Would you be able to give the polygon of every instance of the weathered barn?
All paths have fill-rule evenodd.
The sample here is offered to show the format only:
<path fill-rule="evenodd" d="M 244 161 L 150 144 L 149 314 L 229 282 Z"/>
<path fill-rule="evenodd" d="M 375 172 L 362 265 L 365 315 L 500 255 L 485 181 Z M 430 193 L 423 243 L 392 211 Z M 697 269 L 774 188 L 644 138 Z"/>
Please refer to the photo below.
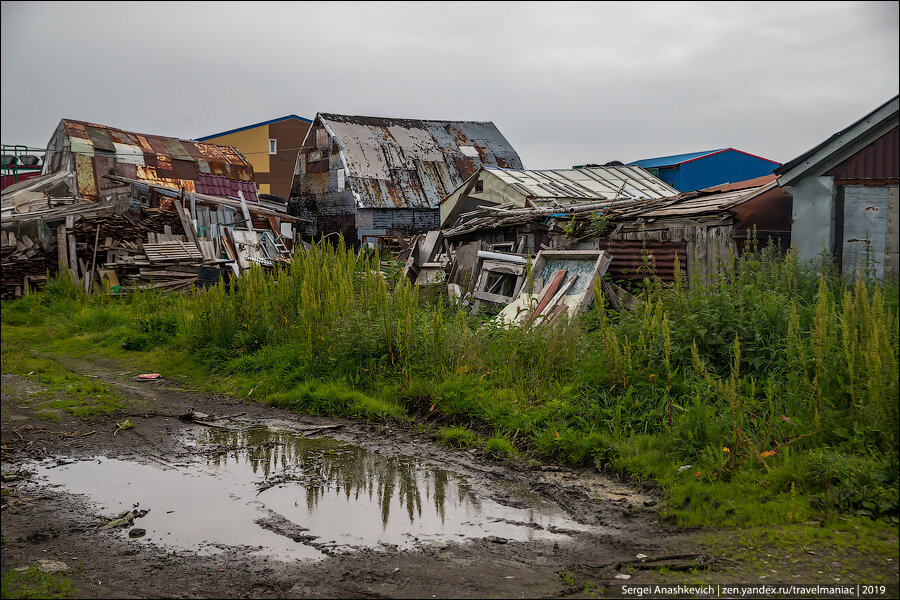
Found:
<path fill-rule="evenodd" d="M 898 132 L 898 95 L 873 111 L 808 151 L 776 169 L 779 185 L 793 187 L 793 211 L 792 240 L 800 258 L 812 262 L 823 254 L 832 256 L 844 274 L 852 276 L 860 269 L 877 278 L 897 277 L 900 270 L 898 255 L 898 220 L 898 183 L 900 179 L 900 136 Z"/>
<path fill-rule="evenodd" d="M 483 166 L 522 169 L 523 165 L 517 153 L 492 122 L 418 120 L 366 117 L 321 113 L 316 116 L 301 147 L 295 168 L 290 205 L 292 214 L 311 221 L 305 232 L 309 237 L 340 233 L 352 244 L 371 236 L 418 233 L 439 227 L 439 202 Z"/>
<path fill-rule="evenodd" d="M 681 192 L 695 191 L 722 184 L 739 182 L 771 174 L 780 163 L 732 148 L 719 149 L 639 160 L 629 163 L 646 169 Z"/>
<path fill-rule="evenodd" d="M 609 166 L 558 170 L 520 170 L 483 167 L 440 203 L 441 227 L 445 228 L 455 226 L 458 216 L 482 206 L 506 205 L 520 207 L 529 207 L 577 202 L 604 201 L 619 197 L 635 200 L 676 196 L 678 191 L 640 167 L 626 166 Z"/>
<path fill-rule="evenodd" d="M 104 190 L 118 187 L 122 185 L 107 179 L 103 175 L 116 175 L 152 184 L 167 186 L 220 197 L 236 196 L 240 190 L 246 199 L 256 201 L 257 195 L 252 166 L 235 148 L 168 137 L 135 133 L 92 123 L 62 119 L 52 137 L 46 152 L 42 176 L 62 172 L 74 173 L 74 187 L 70 195 L 97 201 Z"/>

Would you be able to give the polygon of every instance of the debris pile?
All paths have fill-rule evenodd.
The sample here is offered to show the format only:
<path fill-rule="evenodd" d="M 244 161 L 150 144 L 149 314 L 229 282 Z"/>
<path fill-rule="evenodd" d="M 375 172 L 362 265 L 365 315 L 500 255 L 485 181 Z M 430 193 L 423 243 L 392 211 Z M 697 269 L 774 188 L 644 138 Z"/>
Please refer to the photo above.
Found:
<path fill-rule="evenodd" d="M 111 175 L 105 177 L 119 184 L 95 202 L 71 195 L 71 187 L 58 185 L 58 175 L 45 177 L 49 182 L 43 187 L 36 177 L 25 192 L 28 201 L 23 203 L 21 190 L 3 194 L 2 250 L 2 299 L 17 297 L 45 284 L 48 276 L 64 273 L 87 292 L 107 288 L 116 295 L 138 287 L 183 292 L 211 285 L 229 276 L 236 276 L 253 264 L 269 267 L 290 260 L 294 245 L 294 218 L 287 215 L 281 206 L 246 201 L 240 192 L 237 199 L 216 197 Z M 61 191 L 69 196 L 55 197 Z"/>

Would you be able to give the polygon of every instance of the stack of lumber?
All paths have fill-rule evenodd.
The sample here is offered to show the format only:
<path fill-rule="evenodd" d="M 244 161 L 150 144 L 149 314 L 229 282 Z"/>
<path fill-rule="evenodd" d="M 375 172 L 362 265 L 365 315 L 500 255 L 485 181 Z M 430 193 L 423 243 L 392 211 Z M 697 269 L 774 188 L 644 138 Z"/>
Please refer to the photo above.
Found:
<path fill-rule="evenodd" d="M 39 237 L 22 234 L 17 235 L 12 231 L 0 231 L 0 252 L 2 271 L 2 289 L 0 295 L 3 299 L 8 299 L 29 293 L 30 287 L 43 284 L 46 280 L 47 271 L 56 271 L 55 252 L 47 252 L 48 248 L 40 241 Z"/>

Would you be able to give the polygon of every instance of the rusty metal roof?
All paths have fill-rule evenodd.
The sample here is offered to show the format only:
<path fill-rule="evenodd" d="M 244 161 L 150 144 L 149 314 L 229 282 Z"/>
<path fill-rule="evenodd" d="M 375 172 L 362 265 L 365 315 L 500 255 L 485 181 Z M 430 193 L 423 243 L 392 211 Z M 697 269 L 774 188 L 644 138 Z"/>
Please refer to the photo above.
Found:
<path fill-rule="evenodd" d="M 319 113 L 310 132 L 315 131 L 315 123 L 321 122 L 339 148 L 349 184 L 358 208 L 436 208 L 442 199 L 451 193 L 465 180 L 483 166 L 522 169 L 523 165 L 517 153 L 492 122 L 423 120 L 354 116 Z"/>
<path fill-rule="evenodd" d="M 649 218 L 691 216 L 723 212 L 764 192 L 778 187 L 777 183 L 773 180 L 766 184 L 740 189 L 729 189 L 725 191 L 719 191 L 715 188 L 709 188 L 714 192 L 692 192 L 681 195 L 669 201 L 654 202 L 650 201 L 635 206 L 634 210 L 629 212 L 624 216 L 633 217 L 637 216 Z"/>
<path fill-rule="evenodd" d="M 203 177 L 232 181 L 228 187 L 244 189 L 245 196 L 252 191 L 248 199 L 256 200 L 253 169 L 249 162 L 234 147 L 131 132 L 93 123 L 62 119 L 48 147 L 49 158 L 45 163 L 45 173 L 75 169 L 79 195 L 96 200 L 101 190 L 111 185 L 103 176 L 111 174 L 138 179 L 145 182 L 197 191 Z M 70 154 L 74 156 L 73 167 L 69 166 L 67 158 Z"/>

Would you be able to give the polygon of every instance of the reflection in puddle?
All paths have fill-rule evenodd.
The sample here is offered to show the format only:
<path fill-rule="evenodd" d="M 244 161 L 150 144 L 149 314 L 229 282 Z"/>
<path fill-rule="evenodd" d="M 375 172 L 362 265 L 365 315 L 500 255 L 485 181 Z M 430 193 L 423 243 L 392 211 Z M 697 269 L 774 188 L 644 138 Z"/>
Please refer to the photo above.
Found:
<path fill-rule="evenodd" d="M 255 426 L 242 430 L 202 429 L 190 444 L 204 460 L 174 469 L 104 458 L 58 466 L 39 464 L 37 473 L 53 484 L 62 484 L 70 492 L 84 494 L 100 504 L 103 514 L 112 514 L 137 504 L 151 512 L 135 524 L 147 530 L 147 541 L 207 554 L 227 547 L 239 547 L 277 558 L 315 558 L 356 548 L 409 547 L 422 543 L 494 536 L 515 540 L 562 539 L 548 529 L 584 530 L 555 507 L 536 497 L 518 497 L 515 508 L 477 497 L 466 477 L 410 457 L 387 458 L 332 439 L 305 439 L 295 432 Z"/>

